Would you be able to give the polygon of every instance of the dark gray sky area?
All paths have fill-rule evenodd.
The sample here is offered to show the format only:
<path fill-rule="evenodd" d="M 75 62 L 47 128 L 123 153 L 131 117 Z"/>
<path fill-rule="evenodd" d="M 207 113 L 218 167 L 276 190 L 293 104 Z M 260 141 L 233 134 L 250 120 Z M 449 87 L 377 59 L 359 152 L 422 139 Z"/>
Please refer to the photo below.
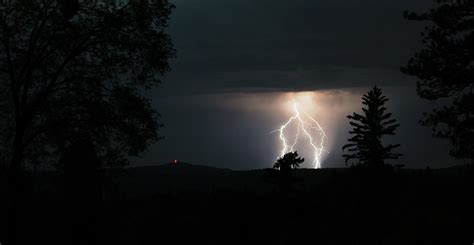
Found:
<path fill-rule="evenodd" d="M 175 159 L 200 164 L 237 169 L 270 168 L 282 149 L 278 134 L 270 134 L 289 118 L 292 112 L 286 105 L 294 98 L 310 97 L 302 107 L 318 121 L 327 133 L 326 152 L 322 157 L 322 167 L 344 167 L 341 148 L 348 138 L 348 122 L 345 116 L 361 108 L 360 97 L 373 85 L 379 85 L 390 99 L 388 106 L 401 125 L 397 135 L 388 140 L 402 144 L 400 151 L 405 155 L 398 162 L 410 167 L 446 167 L 457 163 L 447 155 L 448 145 L 444 140 L 431 138 L 430 130 L 418 124 L 423 111 L 428 111 L 433 105 L 418 98 L 415 91 L 415 80 L 400 73 L 399 69 L 421 45 L 419 33 L 424 26 L 403 19 L 403 10 L 423 11 L 430 8 L 432 0 L 225 0 L 173 0 L 176 8 L 173 14 L 170 29 L 179 56 L 172 63 L 173 71 L 166 76 L 163 85 L 146 93 L 160 113 L 165 126 L 160 133 L 165 139 L 154 145 L 142 159 L 134 159 L 135 164 L 159 164 Z M 304 156 L 307 160 L 303 167 L 311 167 L 311 157 L 309 153 Z M 303 154 L 307 151 L 303 142 L 300 147 Z"/>

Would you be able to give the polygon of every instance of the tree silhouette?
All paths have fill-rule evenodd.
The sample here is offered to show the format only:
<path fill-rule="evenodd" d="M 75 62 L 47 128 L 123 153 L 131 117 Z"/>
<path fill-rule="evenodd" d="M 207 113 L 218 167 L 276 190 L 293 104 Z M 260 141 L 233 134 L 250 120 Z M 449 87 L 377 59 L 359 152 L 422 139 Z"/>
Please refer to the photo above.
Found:
<path fill-rule="evenodd" d="M 7 167 L 10 196 L 9 224 L 13 224 L 19 184 L 18 177 L 25 165 L 44 160 L 51 162 L 58 161 L 60 154 L 79 138 L 87 138 L 93 144 L 100 160 L 111 165 L 123 165 L 127 163 L 126 155 L 138 155 L 159 138 L 157 132 L 160 125 L 157 121 L 159 115 L 151 106 L 148 100 L 139 94 L 139 89 L 149 88 L 159 83 L 162 75 L 170 69 L 168 60 L 175 55 L 169 35 L 165 33 L 170 13 L 174 6 L 166 0 L 159 1 L 145 0 L 117 1 L 84 1 L 70 0 L 20 1 L 0 1 L 0 127 L 0 149 L 4 158 L 8 159 Z M 6 244 L 14 244 L 14 231 L 10 231 Z M 8 225 L 12 230 L 16 225 Z"/>
<path fill-rule="evenodd" d="M 94 141 L 101 141 L 99 152 L 103 158 L 112 158 L 120 152 L 138 154 L 157 139 L 156 129 L 160 125 L 156 124 L 157 113 L 152 109 L 147 100 L 138 94 L 138 89 L 152 87 L 160 82 L 160 76 L 169 70 L 168 60 L 175 55 L 169 36 L 164 32 L 173 6 L 166 1 L 126 1 L 121 4 L 112 2 L 47 0 L 30 2 L 20 1 L 4 1 L 0 3 L 0 16 L 1 42 L 0 64 L 2 119 L 2 146 L 10 155 L 10 167 L 20 169 L 22 164 L 32 160 L 24 158 L 35 151 L 49 152 L 43 146 L 47 143 L 52 143 L 48 147 L 60 148 L 66 139 L 79 135 L 94 135 Z"/>
<path fill-rule="evenodd" d="M 364 106 L 363 111 L 363 115 L 356 113 L 346 116 L 351 120 L 350 124 L 353 128 L 349 133 L 354 136 L 348 139 L 349 143 L 343 146 L 343 151 L 348 151 L 343 156 L 347 164 L 351 160 L 355 161 L 355 165 L 359 165 L 372 168 L 384 167 L 386 159 L 396 159 L 402 154 L 392 153 L 392 149 L 399 147 L 399 144 L 383 146 L 382 141 L 382 136 L 387 135 L 394 135 L 396 128 L 399 127 L 395 119 L 391 119 L 392 113 L 386 113 L 387 108 L 383 106 L 389 99 L 382 95 L 382 90 L 375 85 L 362 99 Z"/>
<path fill-rule="evenodd" d="M 298 168 L 300 164 L 304 162 L 304 158 L 299 157 L 297 151 L 293 152 L 289 152 L 287 153 L 283 156 L 277 159 L 277 163 L 276 161 L 273 166 L 274 169 L 278 169 L 283 172 L 290 172 L 294 169 Z"/>
<path fill-rule="evenodd" d="M 417 77 L 417 92 L 420 97 L 431 101 L 442 100 L 447 106 L 434 110 L 425 116 L 421 123 L 432 128 L 434 136 L 450 139 L 451 144 L 450 155 L 460 159 L 469 159 L 474 163 L 474 116 L 474 31 L 474 23 L 472 19 L 474 8 L 474 2 L 465 0 L 459 1 L 445 0 L 443 1 L 435 1 L 436 7 L 429 12 L 420 14 L 405 12 L 405 17 L 410 20 L 419 21 L 428 21 L 429 23 L 422 35 L 424 48 L 416 53 L 401 70 L 406 74 Z"/>
<path fill-rule="evenodd" d="M 278 158 L 278 160 L 273 164 L 273 168 L 278 169 L 282 171 L 290 171 L 293 169 L 297 168 L 301 165 L 300 164 L 304 162 L 304 158 L 299 157 L 297 151 L 293 152 L 289 152 L 287 153 L 283 156 Z"/>
<path fill-rule="evenodd" d="M 298 168 L 300 164 L 304 162 L 304 158 L 299 157 L 297 151 L 293 152 L 288 152 L 283 156 L 277 159 L 273 166 L 274 169 L 278 169 L 280 171 L 275 171 L 273 177 L 276 177 L 276 181 L 280 186 L 280 188 L 283 193 L 288 192 L 291 188 L 294 182 L 297 182 L 299 179 L 293 177 L 293 173 L 294 169 Z"/>

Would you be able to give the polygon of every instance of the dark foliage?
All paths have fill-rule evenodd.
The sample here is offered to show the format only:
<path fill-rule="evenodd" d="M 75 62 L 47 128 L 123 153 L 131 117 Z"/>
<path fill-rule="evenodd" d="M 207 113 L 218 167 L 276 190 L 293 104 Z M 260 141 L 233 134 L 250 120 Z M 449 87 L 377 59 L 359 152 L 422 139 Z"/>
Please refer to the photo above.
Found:
<path fill-rule="evenodd" d="M 276 163 L 274 163 L 273 168 L 278 169 L 284 172 L 291 172 L 292 169 L 294 169 L 298 168 L 300 164 L 304 162 L 304 158 L 299 157 L 299 156 L 296 150 L 295 152 L 290 152 L 286 153 L 283 157 L 278 158 Z"/>
<path fill-rule="evenodd" d="M 377 168 L 385 166 L 385 159 L 397 159 L 402 155 L 391 151 L 399 146 L 399 144 L 384 146 L 382 143 L 382 137 L 385 135 L 394 135 L 395 131 L 399 126 L 392 117 L 392 113 L 386 112 L 387 108 L 383 105 L 389 100 L 382 93 L 381 89 L 375 86 L 362 98 L 362 104 L 366 106 L 363 109 L 363 115 L 357 113 L 347 116 L 350 120 L 350 124 L 354 129 L 348 133 L 354 135 L 348 139 L 349 143 L 343 146 L 343 150 L 348 152 L 342 155 L 348 163 L 350 161 L 355 161 L 355 165 L 373 168 Z"/>
<path fill-rule="evenodd" d="M 170 69 L 168 61 L 174 54 L 170 38 L 165 32 L 173 5 L 166 1 L 61 1 L 54 0 L 39 1 L 14 1 L 0 2 L 0 86 L 2 90 L 0 99 L 2 123 L 1 147 L 12 168 L 20 168 L 23 163 L 36 163 L 49 157 L 49 162 L 57 161 L 61 151 L 77 138 L 88 137 L 95 146 L 102 161 L 112 165 L 123 165 L 127 162 L 126 155 L 137 155 L 158 139 L 157 131 L 160 125 L 157 121 L 158 113 L 152 109 L 148 100 L 139 94 L 139 89 L 158 85 L 161 76 Z"/>
<path fill-rule="evenodd" d="M 402 72 L 417 77 L 417 91 L 420 97 L 430 100 L 437 100 L 444 99 L 448 105 L 426 114 L 422 124 L 431 127 L 435 136 L 449 139 L 452 144 L 450 154 L 457 158 L 474 160 L 474 112 L 474 18 L 474 1 L 468 0 L 435 0 L 436 7 L 429 12 L 420 14 L 406 12 L 405 17 L 410 20 L 429 22 L 422 35 L 424 48 L 420 50 L 409 60 L 407 65 L 401 68 Z"/>

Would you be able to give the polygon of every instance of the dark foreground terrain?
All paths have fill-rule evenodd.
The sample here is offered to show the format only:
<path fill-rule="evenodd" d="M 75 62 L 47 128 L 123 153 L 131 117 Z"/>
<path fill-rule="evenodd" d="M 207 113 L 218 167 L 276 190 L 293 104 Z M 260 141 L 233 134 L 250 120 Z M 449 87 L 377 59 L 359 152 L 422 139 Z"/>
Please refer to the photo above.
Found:
<path fill-rule="evenodd" d="M 296 181 L 290 189 L 283 190 L 278 182 L 269 177 L 269 170 L 235 171 L 183 164 L 178 166 L 167 166 L 132 168 L 116 177 L 105 180 L 100 197 L 88 194 L 76 188 L 72 194 L 62 184 L 66 181 L 55 173 L 40 177 L 28 176 L 32 183 L 25 191 L 19 210 L 20 244 L 175 244 L 179 243 L 202 244 L 474 244 L 474 193 L 472 177 L 465 168 L 456 168 L 436 170 L 398 170 L 376 174 L 346 169 L 298 170 L 295 174 Z M 1 227 L 0 237 L 4 236 L 5 227 Z M 84 177 L 84 186 L 92 180 Z"/>

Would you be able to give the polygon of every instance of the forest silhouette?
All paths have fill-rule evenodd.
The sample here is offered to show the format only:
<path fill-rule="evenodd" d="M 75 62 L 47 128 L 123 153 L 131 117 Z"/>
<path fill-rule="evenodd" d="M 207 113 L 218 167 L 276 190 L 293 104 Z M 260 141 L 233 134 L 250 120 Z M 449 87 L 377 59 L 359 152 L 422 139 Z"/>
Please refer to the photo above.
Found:
<path fill-rule="evenodd" d="M 474 198 L 473 186 L 474 144 L 474 66 L 474 23 L 472 19 L 474 1 L 442 1 L 426 13 L 405 13 L 406 19 L 426 22 L 428 27 L 423 37 L 424 45 L 400 71 L 417 78 L 417 92 L 420 97 L 429 100 L 449 99 L 449 104 L 426 114 L 421 123 L 432 128 L 434 137 L 446 138 L 451 144 L 450 154 L 455 158 L 467 160 L 469 164 L 443 169 L 407 169 L 396 161 L 404 152 L 397 152 L 400 143 L 385 145 L 384 136 L 395 135 L 399 125 L 384 103 L 402 98 L 387 98 L 376 84 L 362 97 L 361 113 L 355 112 L 347 117 L 351 136 L 341 153 L 350 167 L 338 169 L 299 169 L 304 160 L 295 152 L 288 152 L 279 158 L 270 169 L 239 171 L 194 165 L 178 161 L 163 165 L 147 167 L 130 166 L 129 156 L 139 156 L 160 139 L 160 115 L 141 91 L 157 86 L 171 68 L 170 64 L 176 53 L 167 30 L 174 6 L 168 0 L 154 1 L 85 1 L 71 0 L 19 1 L 13 0 L 0 2 L 0 195 L 0 245 L 35 244 L 151 244 L 165 243 L 242 244 L 295 244 L 308 242 L 323 244 L 472 244 L 474 240 L 472 230 Z"/>

